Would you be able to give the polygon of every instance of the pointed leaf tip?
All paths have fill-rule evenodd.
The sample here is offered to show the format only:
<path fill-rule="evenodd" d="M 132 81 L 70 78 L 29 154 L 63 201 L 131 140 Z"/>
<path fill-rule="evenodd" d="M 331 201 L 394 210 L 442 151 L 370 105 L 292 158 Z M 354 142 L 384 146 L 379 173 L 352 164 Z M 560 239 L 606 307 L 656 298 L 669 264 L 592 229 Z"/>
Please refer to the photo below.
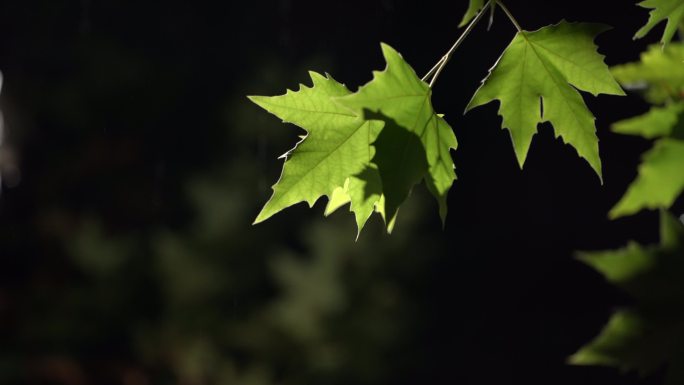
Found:
<path fill-rule="evenodd" d="M 388 65 L 393 61 L 397 59 L 399 59 L 403 60 L 403 56 L 395 49 L 390 45 L 386 43 L 382 42 L 381 45 L 381 50 L 386 61 Z"/>
<path fill-rule="evenodd" d="M 263 222 L 268 219 L 275 214 L 275 212 L 271 213 L 266 213 L 266 207 L 264 207 L 259 213 L 252 223 L 252 225 L 256 225 Z"/>

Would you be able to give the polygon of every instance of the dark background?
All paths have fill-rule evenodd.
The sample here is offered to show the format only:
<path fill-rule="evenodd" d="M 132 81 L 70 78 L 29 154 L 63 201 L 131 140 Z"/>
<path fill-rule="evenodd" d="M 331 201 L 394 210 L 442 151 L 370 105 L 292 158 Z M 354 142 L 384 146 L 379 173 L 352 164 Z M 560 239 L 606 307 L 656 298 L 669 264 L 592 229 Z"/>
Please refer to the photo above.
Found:
<path fill-rule="evenodd" d="M 575 251 L 617 248 L 632 239 L 645 243 L 657 242 L 657 212 L 647 212 L 612 222 L 605 215 L 635 176 L 640 156 L 651 145 L 643 140 L 610 133 L 609 124 L 648 109 L 638 96 L 584 98 L 596 116 L 605 183 L 602 187 L 590 167 L 544 125 L 534 140 L 523 172 L 517 166 L 509 136 L 500 126 L 496 103 L 462 115 L 466 103 L 516 31 L 500 11 L 490 32 L 483 22 L 457 52 L 435 87 L 433 103 L 454 128 L 460 144 L 454 156 L 458 177 L 449 197 L 450 215 L 442 231 L 435 202 L 419 185 L 401 214 L 393 236 L 384 235 L 380 221 L 375 217 L 356 243 L 353 217 L 344 210 L 322 220 L 323 201 L 312 209 L 298 205 L 257 226 L 250 225 L 278 177 L 283 162 L 275 159 L 295 144 L 299 129 L 283 124 L 248 101 L 246 95 L 275 95 L 309 82 L 306 70 L 326 71 L 353 89 L 371 79 L 371 70 L 383 68 L 379 42 L 391 43 L 422 76 L 440 58 L 461 32 L 456 28 L 467 1 L 232 1 L 204 2 L 7 0 L 0 3 L 0 68 L 4 78 L 1 100 L 5 124 L 0 160 L 3 185 L 0 200 L 0 382 L 10 384 L 574 384 L 659 384 L 659 374 L 645 378 L 611 369 L 566 366 L 565 359 L 597 334 L 614 309 L 631 301 L 574 258 Z M 631 39 L 648 14 L 629 1 L 510 1 L 505 2 L 528 31 L 565 19 L 605 23 L 616 27 L 597 39 L 609 65 L 636 60 L 642 49 L 658 40 L 662 26 L 641 42 Z M 678 215 L 684 209 L 680 201 L 673 210 Z"/>

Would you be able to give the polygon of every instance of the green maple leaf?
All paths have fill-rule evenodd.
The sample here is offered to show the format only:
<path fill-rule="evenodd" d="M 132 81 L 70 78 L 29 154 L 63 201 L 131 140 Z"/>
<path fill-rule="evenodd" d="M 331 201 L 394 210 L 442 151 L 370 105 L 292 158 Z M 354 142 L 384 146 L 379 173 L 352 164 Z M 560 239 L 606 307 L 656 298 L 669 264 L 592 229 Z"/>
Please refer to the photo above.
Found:
<path fill-rule="evenodd" d="M 651 150 L 644 155 L 643 161 L 639 168 L 637 179 L 632 183 L 626 193 L 611 211 L 609 215 L 613 218 L 634 214 L 644 208 L 654 209 L 659 208 L 666 208 L 671 206 L 684 189 L 684 141 L 671 138 L 658 140 Z"/>
<path fill-rule="evenodd" d="M 373 80 L 353 94 L 335 99 L 341 104 L 369 118 L 385 120 L 385 126 L 375 142 L 376 152 L 373 162 L 377 165 L 383 188 L 384 198 L 384 209 L 390 224 L 394 221 L 399 207 L 408 196 L 413 186 L 424 178 L 429 189 L 438 200 L 442 221 L 447 213 L 446 200 L 448 192 L 456 177 L 450 151 L 458 146 L 456 138 L 451 128 L 441 116 L 434 112 L 431 102 L 432 92 L 428 85 L 419 78 L 413 69 L 398 52 L 388 45 L 382 43 L 381 47 L 387 65 L 384 71 L 375 71 Z"/>
<path fill-rule="evenodd" d="M 462 27 L 469 23 L 479 12 L 483 8 L 484 4 L 484 0 L 470 0 L 468 8 L 461 21 L 458 27 Z"/>
<path fill-rule="evenodd" d="M 623 91 L 615 81 L 593 41 L 596 35 L 606 30 L 607 26 L 584 23 L 569 23 L 564 21 L 556 25 L 549 26 L 533 32 L 524 31 L 518 32 L 467 107 L 467 111 L 495 100 L 500 100 L 499 114 L 503 117 L 503 128 L 509 128 L 519 165 L 523 165 L 539 123 L 550 122 L 553 126 L 557 137 L 561 137 L 576 149 L 580 157 L 586 159 L 601 179 L 601 166 L 594 117 L 587 107 L 577 89 L 596 95 L 601 94 L 624 95 Z"/>
<path fill-rule="evenodd" d="M 622 86 L 629 90 L 643 91 L 645 99 L 654 104 L 660 104 L 674 100 L 681 99 L 684 94 L 684 45 L 680 43 L 672 43 L 663 48 L 658 45 L 652 45 L 641 56 L 639 61 L 611 67 L 611 72 Z"/>
<path fill-rule="evenodd" d="M 654 107 L 648 112 L 642 115 L 614 123 L 612 127 L 613 132 L 628 135 L 635 135 L 650 139 L 666 136 L 682 136 L 681 131 L 684 130 L 684 119 L 681 118 L 684 113 L 684 102 L 677 103 L 672 103 L 663 107 Z"/>
<path fill-rule="evenodd" d="M 631 294 L 637 302 L 636 307 L 622 310 L 615 313 L 598 337 L 571 357 L 569 362 L 581 365 L 602 365 L 613 366 L 626 370 L 635 370 L 647 375 L 669 363 L 667 384 L 678 385 L 684 382 L 684 279 L 684 226 L 668 213 L 661 211 L 661 246 L 644 247 L 632 242 L 626 248 L 614 251 L 583 253 L 579 256 L 581 260 L 600 272 L 612 283 Z"/>
<path fill-rule="evenodd" d="M 285 155 L 286 159 L 280 179 L 273 187 L 273 195 L 256 218 L 255 223 L 262 222 L 281 210 L 300 202 L 306 202 L 311 206 L 322 196 L 331 197 L 335 190 L 353 180 L 356 185 L 372 185 L 362 194 L 351 194 L 351 208 L 356 214 L 359 232 L 368 218 L 375 204 L 379 200 L 381 187 L 373 182 L 379 179 L 371 162 L 374 155 L 374 149 L 372 145 L 382 128 L 383 123 L 379 121 L 365 120 L 361 116 L 334 102 L 333 98 L 352 94 L 347 88 L 330 77 L 326 77 L 314 72 L 309 72 L 313 82 L 313 87 L 301 86 L 298 92 L 288 91 L 285 95 L 271 97 L 257 96 L 249 97 L 253 102 L 285 121 L 296 125 L 306 130 L 307 134 L 297 146 Z M 367 178 L 367 184 L 359 178 Z"/>
<path fill-rule="evenodd" d="M 637 31 L 634 38 L 642 38 L 648 34 L 657 24 L 667 19 L 667 24 L 661 40 L 661 44 L 666 44 L 671 41 L 679 26 L 684 18 L 684 2 L 680 0 L 646 0 L 638 4 L 642 7 L 652 9 L 647 24 Z"/>

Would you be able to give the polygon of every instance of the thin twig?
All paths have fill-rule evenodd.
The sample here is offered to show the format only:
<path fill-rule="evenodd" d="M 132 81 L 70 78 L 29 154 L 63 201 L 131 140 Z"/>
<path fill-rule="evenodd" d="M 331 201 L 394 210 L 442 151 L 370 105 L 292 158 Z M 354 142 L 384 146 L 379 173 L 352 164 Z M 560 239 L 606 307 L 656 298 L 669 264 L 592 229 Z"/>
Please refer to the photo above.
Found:
<path fill-rule="evenodd" d="M 441 57 L 437 63 L 431 68 L 421 80 L 425 82 L 438 68 L 441 64 L 444 59 L 444 57 Z"/>
<path fill-rule="evenodd" d="M 508 9 L 501 1 L 496 2 L 502 9 L 516 28 L 518 32 L 523 32 L 523 30 L 520 25 L 509 10 Z"/>
<path fill-rule="evenodd" d="M 457 48 L 459 47 L 481 19 L 486 12 L 489 6 L 492 2 L 497 0 L 489 0 L 482 8 L 476 16 L 470 23 L 461 35 L 449 50 L 438 62 L 433 69 L 422 80 L 427 80 L 434 71 L 434 75 L 429 85 L 430 88 L 432 88 L 440 74 L 446 65 Z"/>

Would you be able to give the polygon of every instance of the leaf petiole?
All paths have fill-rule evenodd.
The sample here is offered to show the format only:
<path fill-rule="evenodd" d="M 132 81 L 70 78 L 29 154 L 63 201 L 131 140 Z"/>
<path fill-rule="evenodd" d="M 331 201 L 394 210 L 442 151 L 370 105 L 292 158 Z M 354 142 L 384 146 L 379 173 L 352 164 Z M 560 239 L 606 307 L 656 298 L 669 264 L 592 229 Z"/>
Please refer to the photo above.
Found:
<path fill-rule="evenodd" d="M 523 32 L 523 30 L 520 25 L 512 14 L 506 6 L 501 1 L 497 1 L 497 3 L 502 9 L 507 16 L 513 24 L 517 30 L 519 32 Z"/>
<path fill-rule="evenodd" d="M 428 87 L 432 88 L 443 69 L 448 62 L 455 51 L 462 43 L 482 18 L 492 3 L 498 0 L 489 0 L 482 8 L 472 21 L 469 24 L 461 35 L 448 51 L 421 80 L 426 81 L 432 77 Z"/>
<path fill-rule="evenodd" d="M 421 80 L 425 82 L 429 79 L 431 75 L 433 75 L 438 68 L 442 63 L 444 60 L 444 56 L 442 56 L 439 60 L 424 76 Z"/>

